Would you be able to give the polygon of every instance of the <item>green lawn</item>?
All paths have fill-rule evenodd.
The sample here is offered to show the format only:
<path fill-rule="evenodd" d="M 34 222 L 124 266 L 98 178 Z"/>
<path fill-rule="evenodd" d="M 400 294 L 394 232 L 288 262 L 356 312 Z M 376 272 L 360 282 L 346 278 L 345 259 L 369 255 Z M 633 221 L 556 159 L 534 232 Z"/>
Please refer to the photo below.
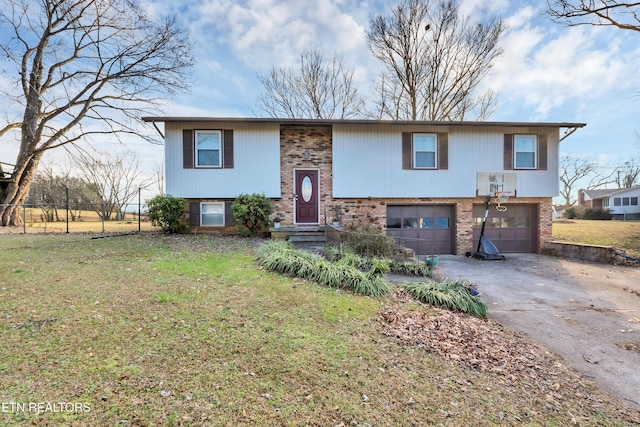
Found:
<path fill-rule="evenodd" d="M 378 332 L 381 310 L 394 304 L 403 310 L 429 310 L 414 302 L 363 297 L 272 274 L 257 267 L 254 250 L 260 241 L 200 236 L 127 236 L 93 240 L 83 235 L 55 236 L 16 235 L 0 237 L 0 376 L 1 425 L 132 426 L 252 426 L 475 425 L 520 424 L 531 425 L 629 425 L 640 418 L 568 370 L 556 368 L 546 376 L 562 385 L 564 376 L 576 384 L 576 390 L 555 389 L 552 401 L 540 383 L 527 377 L 475 372 Z M 11 409 L 11 404 L 68 402 L 81 405 L 81 410 L 33 412 Z"/>
<path fill-rule="evenodd" d="M 553 222 L 553 239 L 560 241 L 564 241 L 578 243 L 612 246 L 626 250 L 628 255 L 636 257 L 640 257 L 640 221 L 584 220 L 564 220 Z"/>

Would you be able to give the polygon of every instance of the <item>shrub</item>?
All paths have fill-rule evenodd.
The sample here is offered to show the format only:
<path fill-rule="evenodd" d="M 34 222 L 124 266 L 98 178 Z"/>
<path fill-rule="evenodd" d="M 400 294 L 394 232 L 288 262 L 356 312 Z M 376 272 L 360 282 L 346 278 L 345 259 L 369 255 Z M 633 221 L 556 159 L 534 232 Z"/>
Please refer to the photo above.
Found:
<path fill-rule="evenodd" d="M 566 209 L 565 214 L 564 213 L 565 218 L 570 219 L 582 218 L 583 214 L 584 214 L 585 210 L 584 206 L 577 205 L 579 206 L 572 206 Z"/>
<path fill-rule="evenodd" d="M 183 233 L 188 231 L 189 225 L 185 218 L 188 210 L 188 205 L 185 199 L 174 197 L 170 195 L 159 195 L 146 202 L 149 209 L 149 218 L 153 225 L 161 227 L 166 233 Z"/>
<path fill-rule="evenodd" d="M 608 220 L 612 219 L 612 216 L 608 210 L 598 209 L 586 209 L 582 215 L 582 219 L 589 220 Z"/>
<path fill-rule="evenodd" d="M 236 198 L 231 207 L 232 213 L 239 230 L 243 231 L 247 231 L 249 235 L 258 235 L 266 232 L 270 224 L 270 216 L 273 211 L 273 206 L 271 200 L 263 194 L 242 194 Z"/>
<path fill-rule="evenodd" d="M 350 226 L 345 234 L 345 238 L 344 242 L 355 254 L 372 258 L 377 257 L 385 258 L 390 258 L 394 256 L 396 252 L 396 247 L 395 240 L 391 237 L 382 234 L 379 230 L 372 226 L 355 223 Z"/>
<path fill-rule="evenodd" d="M 404 289 L 415 298 L 423 302 L 431 305 L 444 307 L 450 310 L 466 313 L 473 316 L 485 319 L 487 318 L 487 306 L 483 299 L 478 296 L 472 296 L 465 281 L 461 280 L 453 281 L 448 280 L 441 282 L 416 282 L 403 284 Z"/>

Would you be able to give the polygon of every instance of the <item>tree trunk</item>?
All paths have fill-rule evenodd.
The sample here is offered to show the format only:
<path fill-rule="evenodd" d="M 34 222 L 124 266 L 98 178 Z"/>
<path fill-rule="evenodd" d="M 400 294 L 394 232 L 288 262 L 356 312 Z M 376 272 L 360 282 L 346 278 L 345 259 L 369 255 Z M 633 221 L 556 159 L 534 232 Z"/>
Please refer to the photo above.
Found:
<path fill-rule="evenodd" d="M 37 153 L 25 159 L 20 159 L 14 170 L 12 179 L 7 188 L 4 200 L 2 200 L 2 206 L 0 206 L 0 226 L 21 226 L 23 222 L 19 205 L 23 204 L 28 195 L 31 184 L 34 180 L 38 165 L 42 157 L 42 153 Z"/>

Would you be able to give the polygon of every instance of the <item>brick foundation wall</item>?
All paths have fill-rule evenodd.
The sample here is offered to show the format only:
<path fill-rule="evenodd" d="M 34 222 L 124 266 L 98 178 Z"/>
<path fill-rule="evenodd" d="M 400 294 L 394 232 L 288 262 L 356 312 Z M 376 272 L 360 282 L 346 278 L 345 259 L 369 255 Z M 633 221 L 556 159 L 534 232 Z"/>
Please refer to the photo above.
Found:
<path fill-rule="evenodd" d="M 391 199 L 369 198 L 359 199 L 333 199 L 329 203 L 335 206 L 341 206 L 343 213 L 341 224 L 347 226 L 356 222 L 376 227 L 382 232 L 386 232 L 386 220 L 387 204 L 398 205 L 450 205 L 454 206 L 455 224 L 455 251 L 457 255 L 462 255 L 469 251 L 474 250 L 473 233 L 474 220 L 473 215 L 473 204 L 484 204 L 484 198 L 395 198 Z M 552 239 L 552 198 L 511 198 L 505 205 L 517 203 L 522 204 L 538 204 L 537 232 L 539 236 L 537 253 L 541 252 L 544 246 L 544 242 Z"/>

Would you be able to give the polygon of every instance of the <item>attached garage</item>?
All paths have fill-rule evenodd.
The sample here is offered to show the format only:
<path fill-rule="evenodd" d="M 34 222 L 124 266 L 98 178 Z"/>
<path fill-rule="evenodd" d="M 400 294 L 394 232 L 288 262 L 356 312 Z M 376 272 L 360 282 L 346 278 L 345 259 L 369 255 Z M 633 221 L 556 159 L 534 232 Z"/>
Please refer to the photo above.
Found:
<path fill-rule="evenodd" d="M 417 255 L 442 254 L 455 254 L 455 210 L 453 205 L 387 205 L 387 234 L 396 238 L 403 246 L 413 249 Z"/>
<path fill-rule="evenodd" d="M 501 212 L 495 209 L 494 203 L 490 207 L 485 230 L 485 234 L 495 245 L 501 253 L 537 253 L 538 204 L 524 204 L 506 203 L 507 210 Z M 474 204 L 473 209 L 474 222 L 473 233 L 474 250 L 476 249 L 480 235 L 485 209 L 484 204 Z"/>

